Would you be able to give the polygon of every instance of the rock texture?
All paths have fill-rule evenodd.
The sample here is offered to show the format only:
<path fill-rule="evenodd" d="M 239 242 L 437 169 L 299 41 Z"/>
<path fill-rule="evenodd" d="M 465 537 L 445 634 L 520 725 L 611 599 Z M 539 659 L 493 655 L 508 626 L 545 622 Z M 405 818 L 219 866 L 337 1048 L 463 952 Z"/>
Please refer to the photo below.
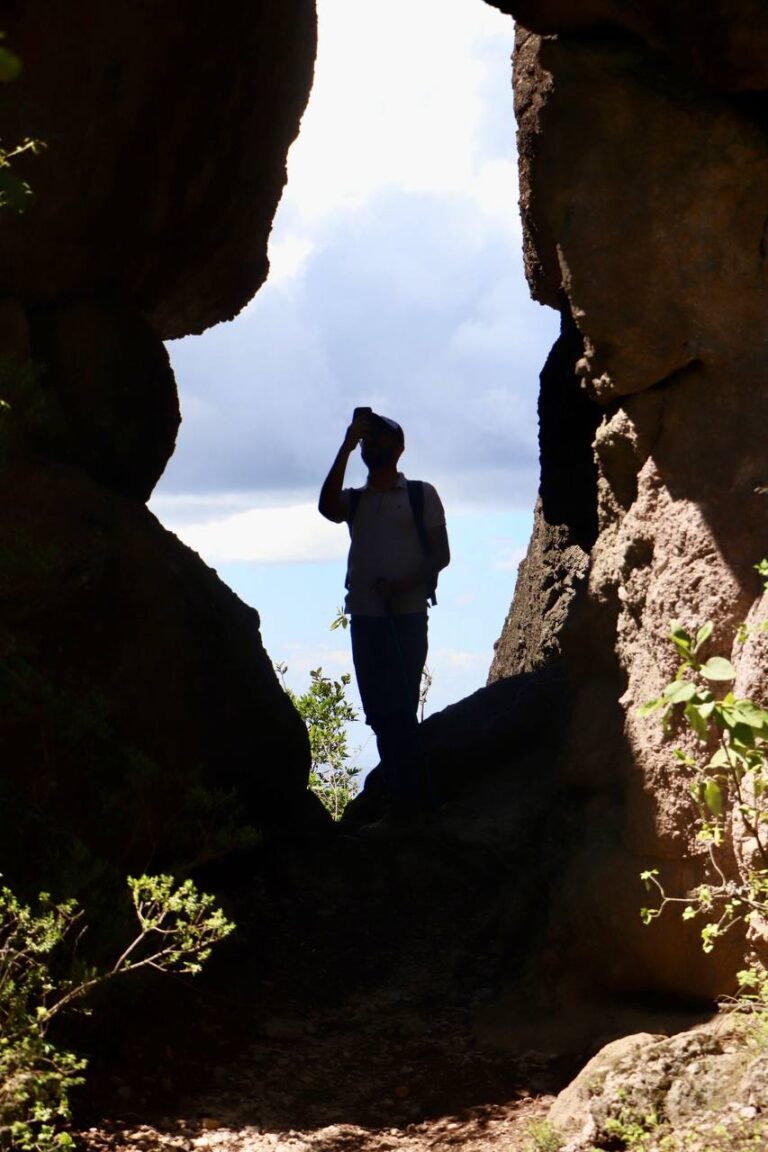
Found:
<path fill-rule="evenodd" d="M 740 1138 L 761 1147 L 767 1131 L 764 1114 L 768 1101 L 768 1058 L 745 1039 L 743 1021 L 738 1024 L 721 1019 L 678 1036 L 639 1034 L 628 1036 L 607 1045 L 585 1067 L 574 1082 L 559 1094 L 549 1113 L 550 1123 L 566 1139 L 568 1152 L 591 1149 L 645 1133 L 643 1143 L 650 1148 L 663 1147 L 664 1138 L 675 1141 L 674 1146 L 694 1148 L 740 1146 Z"/>
<path fill-rule="evenodd" d="M 684 777 L 654 719 L 639 719 L 636 706 L 657 694 L 675 672 L 675 657 L 665 638 L 671 618 L 692 627 L 710 618 L 716 625 L 708 652 L 731 656 L 739 672 L 736 688 L 766 699 L 768 679 L 763 650 L 736 642 L 740 621 L 764 619 L 768 606 L 753 566 L 766 552 L 768 513 L 765 429 L 768 425 L 766 206 L 768 202 L 768 127 L 764 46 L 768 16 L 750 0 L 735 4 L 521 3 L 501 5 L 519 19 L 515 71 L 526 270 L 534 298 L 561 310 L 565 332 L 542 375 L 541 439 L 542 487 L 534 534 L 490 675 L 495 679 L 562 660 L 572 685 L 573 705 L 559 770 L 563 783 L 585 797 L 582 832 L 550 903 L 551 947 L 590 985 L 711 995 L 728 990 L 739 959 L 739 940 L 708 960 L 697 953 L 697 940 L 674 917 L 645 931 L 638 926 L 639 870 L 658 866 L 669 892 L 684 892 L 703 876 L 703 862 L 692 832 L 694 813 Z M 564 502 L 557 497 L 559 457 L 582 459 L 592 452 L 596 473 L 576 472 Z M 744 855 L 737 823 L 731 867 Z M 576 399 L 585 412 L 581 424 L 567 416 Z"/>
<path fill-rule="evenodd" d="M 38 0 L 3 5 L 2 27 L 25 65 L 22 76 L 0 106 L 0 138 L 9 142 L 31 135 L 46 141 L 45 152 L 18 169 L 35 186 L 35 206 L 23 218 L 7 213 L 0 216 L 0 294 L 36 306 L 80 298 L 117 301 L 137 308 L 163 339 L 190 334 L 237 315 L 267 275 L 266 241 L 285 180 L 285 156 L 298 128 L 312 80 L 316 37 L 314 0 L 257 0 L 249 5 L 204 3 L 80 0 L 61 9 Z"/>
<path fill-rule="evenodd" d="M 310 757 L 306 729 L 281 688 L 260 640 L 258 614 L 241 603 L 194 554 L 160 526 L 144 505 L 173 451 L 179 416 L 174 377 L 162 341 L 232 318 L 259 288 L 267 273 L 266 242 L 285 179 L 286 151 L 296 134 L 312 80 L 316 32 L 313 0 L 259 0 L 251 5 L 80 1 L 61 10 L 32 0 L 3 6 L 1 27 L 25 64 L 21 78 L 1 93 L 0 137 L 7 146 L 29 135 L 46 141 L 41 156 L 19 160 L 18 175 L 29 179 L 36 195 L 25 214 L 0 210 L 0 757 L 3 763 L 0 872 L 36 890 L 55 881 L 68 893 L 102 887 L 103 876 L 163 867 L 183 870 L 252 843 L 255 829 L 324 823 L 307 790 Z"/>
<path fill-rule="evenodd" d="M 11 479 L 22 498 L 0 505 L 0 689 L 3 701 L 0 742 L 3 752 L 3 872 L 15 874 L 19 856 L 34 857 L 33 843 L 44 857 L 53 848 L 67 856 L 75 843 L 126 872 L 199 863 L 245 846 L 252 831 L 313 816 L 306 789 L 309 760 L 307 735 L 277 679 L 261 643 L 258 614 L 245 605 L 143 508 L 62 464 L 16 461 L 0 471 L 4 485 Z"/>
<path fill-rule="evenodd" d="M 542 34 L 584 33 L 599 37 L 605 30 L 625 32 L 667 56 L 686 73 L 691 73 L 711 86 L 734 92 L 761 91 L 768 87 L 768 15 L 761 0 L 705 0 L 677 0 L 673 6 L 662 0 L 642 0 L 638 3 L 619 0 L 485 0 L 491 5 L 513 15 L 526 28 Z"/>

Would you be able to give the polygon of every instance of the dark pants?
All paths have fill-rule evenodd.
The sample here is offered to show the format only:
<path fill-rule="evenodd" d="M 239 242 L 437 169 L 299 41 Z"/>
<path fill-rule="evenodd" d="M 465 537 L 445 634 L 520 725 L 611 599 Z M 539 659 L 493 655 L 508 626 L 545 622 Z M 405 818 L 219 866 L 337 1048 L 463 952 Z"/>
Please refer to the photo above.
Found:
<path fill-rule="evenodd" d="M 383 617 L 351 615 L 352 652 L 358 686 L 366 720 L 376 736 L 385 790 L 389 803 L 398 808 L 425 807 L 429 800 L 425 766 L 417 717 L 421 678 L 427 655 L 427 613 L 415 613 Z"/>

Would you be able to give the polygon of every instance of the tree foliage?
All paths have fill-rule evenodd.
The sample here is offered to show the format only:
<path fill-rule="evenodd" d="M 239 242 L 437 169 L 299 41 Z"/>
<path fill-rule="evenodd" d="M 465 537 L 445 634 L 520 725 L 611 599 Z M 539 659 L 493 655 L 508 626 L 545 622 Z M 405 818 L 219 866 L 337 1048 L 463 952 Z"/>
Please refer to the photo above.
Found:
<path fill-rule="evenodd" d="M 128 882 L 139 931 L 113 964 L 105 970 L 83 969 L 77 977 L 58 975 L 63 955 L 82 931 L 82 915 L 74 900 L 54 903 L 46 893 L 40 895 L 35 909 L 21 902 L 8 887 L 0 887 L 0 1148 L 32 1152 L 46 1152 L 74 1146 L 66 1127 L 71 1118 L 69 1090 L 83 1083 L 86 1060 L 54 1044 L 48 1032 L 53 1020 L 76 1002 L 81 1002 L 97 986 L 132 971 L 148 967 L 162 972 L 198 973 L 214 945 L 234 930 L 210 895 L 199 893 L 189 879 L 177 886 L 171 876 L 129 878 Z"/>
<path fill-rule="evenodd" d="M 357 776 L 360 770 L 351 760 L 346 726 L 357 719 L 357 713 L 345 696 L 351 680 L 350 674 L 344 674 L 337 680 L 326 677 L 320 667 L 310 672 L 310 688 L 301 696 L 286 688 L 287 692 L 305 724 L 309 737 L 311 756 L 310 788 L 321 800 L 335 820 L 339 820 L 347 804 L 358 792 Z M 285 664 L 277 664 L 277 670 L 283 680 L 287 669 Z"/>

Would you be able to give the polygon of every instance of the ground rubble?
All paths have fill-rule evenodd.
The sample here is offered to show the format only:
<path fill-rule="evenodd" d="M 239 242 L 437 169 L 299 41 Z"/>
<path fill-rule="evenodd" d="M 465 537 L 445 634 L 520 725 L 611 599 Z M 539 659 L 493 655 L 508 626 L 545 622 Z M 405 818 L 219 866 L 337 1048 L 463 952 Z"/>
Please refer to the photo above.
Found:
<path fill-rule="evenodd" d="M 762 1115 L 768 1116 L 768 1060 L 719 1019 L 690 1031 L 683 1016 L 664 1018 L 635 1011 L 610 1018 L 609 1043 L 592 1062 L 587 1029 L 569 1022 L 567 1005 L 555 997 L 538 1033 L 523 997 L 500 987 L 509 958 L 494 950 L 498 914 L 482 881 L 482 868 L 443 840 L 367 844 L 345 837 L 313 854 L 289 846 L 277 851 L 257 875 L 243 880 L 249 894 L 237 912 L 241 940 L 190 993 L 176 1023 L 158 1025 L 162 1039 L 140 1036 L 122 1066 L 97 1082 L 77 1139 L 84 1152 L 136 1152 L 219 1149 L 223 1152 L 428 1152 L 454 1148 L 474 1152 L 545 1152 L 638 1149 L 649 1152 L 761 1152 L 768 1145 Z M 593 1038 L 606 1026 L 606 1011 L 597 1009 Z M 488 868 L 499 868 L 498 845 Z M 574 1004 L 574 1017 L 585 1013 L 585 1004 Z M 486 1022 L 504 1014 L 496 1030 Z"/>
<path fill-rule="evenodd" d="M 374 1152 L 460 1147 L 481 1152 L 492 1147 L 525 1149 L 529 1124 L 542 1116 L 579 1064 L 531 1047 L 514 1055 L 487 1044 L 476 1028 L 477 1008 L 491 998 L 501 958 L 493 949 L 493 909 L 482 871 L 500 868 L 497 849 L 484 865 L 470 865 L 465 848 L 425 838 L 413 843 L 365 843 L 341 836 L 335 845 L 318 847 L 314 856 L 290 846 L 273 850 L 236 913 L 240 939 L 189 994 L 195 998 L 178 1012 L 180 1033 L 164 1041 L 138 1035 L 120 1068 L 100 1078 L 77 1140 L 87 1152 L 214 1148 L 242 1152 L 276 1148 L 328 1152 Z"/>

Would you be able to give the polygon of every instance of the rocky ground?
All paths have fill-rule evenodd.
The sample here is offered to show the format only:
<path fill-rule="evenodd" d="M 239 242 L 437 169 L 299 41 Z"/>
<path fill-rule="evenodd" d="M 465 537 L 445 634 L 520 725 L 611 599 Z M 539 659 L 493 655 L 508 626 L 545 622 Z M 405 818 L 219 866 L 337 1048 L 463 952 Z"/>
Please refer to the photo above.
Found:
<path fill-rule="evenodd" d="M 498 965 L 488 921 L 493 906 L 487 888 L 448 844 L 367 844 L 341 839 L 313 850 L 272 849 L 241 882 L 244 897 L 235 911 L 240 936 L 193 987 L 168 986 L 158 1011 L 158 1034 L 127 1035 L 114 1043 L 120 1055 L 94 1059 L 79 1141 L 88 1152 L 145 1149 L 301 1149 L 336 1152 L 461 1148 L 476 1152 L 490 1148 L 528 1149 L 531 1125 L 544 1116 L 555 1094 L 575 1073 L 581 1061 L 532 1048 L 514 1056 L 488 1047 L 476 1033 L 476 1010 L 492 997 Z M 174 1018 L 174 1038 L 167 1039 L 167 1014 Z"/>
<path fill-rule="evenodd" d="M 232 910 L 240 926 L 237 941 L 222 948 L 204 976 L 191 984 L 168 982 L 152 992 L 157 1005 L 155 1025 L 135 1030 L 122 1019 L 112 1032 L 109 1055 L 92 1059 L 88 1101 L 81 1102 L 79 1144 L 86 1152 L 219 1149 L 223 1152 L 422 1152 L 440 1150 L 543 1152 L 635 1149 L 639 1152 L 763 1152 L 767 1144 L 768 1064 L 757 1052 L 739 1058 L 740 1041 L 731 1031 L 658 1038 L 664 1027 L 647 1016 L 646 1036 L 618 1041 L 574 1080 L 599 1043 L 575 1052 L 572 1029 L 556 1013 L 503 1050 L 497 1041 L 508 1025 L 488 1026 L 504 1002 L 502 977 L 510 958 L 498 950 L 493 889 L 448 840 L 429 835 L 422 841 L 372 844 L 342 837 L 307 848 L 274 847 L 242 867 Z M 556 1096 L 573 1081 L 556 1118 L 564 1121 L 563 1140 L 556 1140 L 548 1115 Z M 656 1130 L 644 1135 L 635 1121 L 656 1110 Z M 640 1033 L 643 1019 L 634 1009 L 623 1031 Z M 667 1015 L 667 1032 L 681 1032 L 686 1018 Z M 618 1126 L 603 1123 L 609 1110 L 623 1118 Z M 715 1099 L 714 1085 L 734 1085 Z M 605 1027 L 619 1035 L 623 1029 L 606 1019 Z"/>

